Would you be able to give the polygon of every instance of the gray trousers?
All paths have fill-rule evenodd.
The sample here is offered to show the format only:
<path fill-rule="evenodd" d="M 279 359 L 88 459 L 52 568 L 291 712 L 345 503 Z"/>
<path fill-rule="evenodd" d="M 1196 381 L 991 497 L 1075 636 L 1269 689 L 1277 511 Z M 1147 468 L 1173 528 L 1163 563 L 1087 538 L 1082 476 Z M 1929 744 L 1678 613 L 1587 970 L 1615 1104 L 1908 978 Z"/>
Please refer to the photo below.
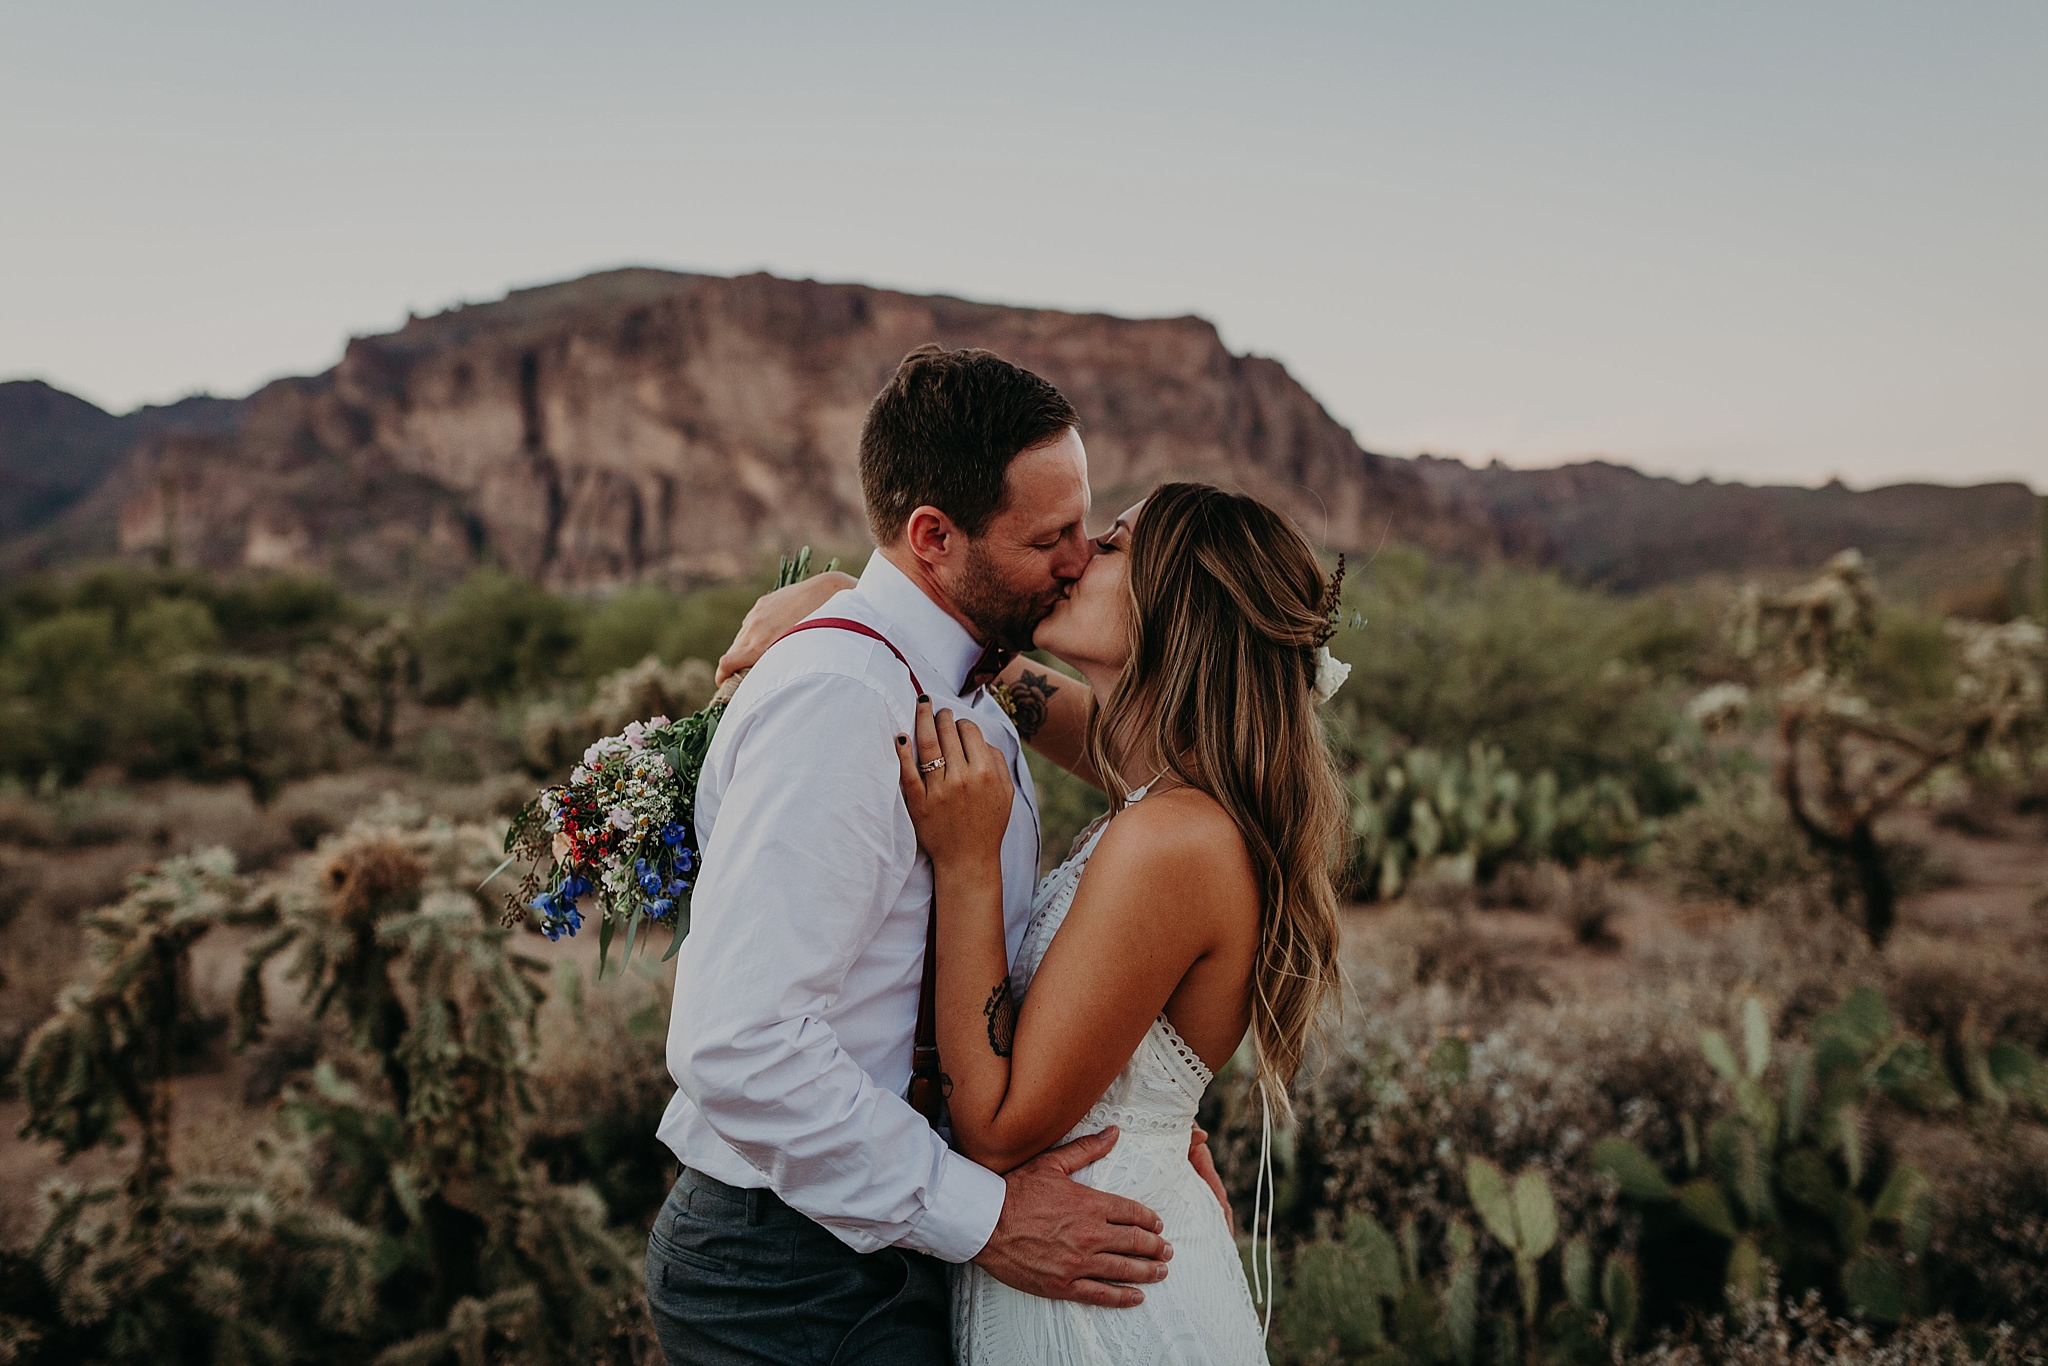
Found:
<path fill-rule="evenodd" d="M 830 1366 L 841 1363 L 885 1366 L 950 1366 L 949 1282 L 944 1264 L 926 1254 L 894 1249 L 858 1254 L 769 1191 L 733 1188 L 685 1166 L 655 1222 L 648 1244 L 647 1289 L 656 1332 L 669 1366 Z"/>

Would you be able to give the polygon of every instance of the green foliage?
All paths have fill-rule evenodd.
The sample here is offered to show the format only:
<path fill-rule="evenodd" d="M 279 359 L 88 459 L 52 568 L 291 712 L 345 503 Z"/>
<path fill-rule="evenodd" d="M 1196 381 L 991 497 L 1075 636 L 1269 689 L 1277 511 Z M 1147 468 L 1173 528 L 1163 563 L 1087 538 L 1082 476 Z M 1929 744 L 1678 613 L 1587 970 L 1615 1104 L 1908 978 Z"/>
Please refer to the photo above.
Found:
<path fill-rule="evenodd" d="M 1477 1319 L 1477 1280 L 1471 1233 L 1457 1224 L 1446 1235 L 1442 1274 L 1426 1280 L 1417 1273 L 1417 1231 L 1412 1219 L 1402 1226 L 1400 1245 L 1370 1216 L 1355 1215 L 1347 1221 L 1342 1240 L 1319 1239 L 1298 1249 L 1286 1289 L 1281 1293 L 1278 1325 L 1283 1341 L 1299 1359 L 1335 1350 L 1345 1359 L 1369 1361 L 1381 1366 L 1410 1366 L 1472 1359 Z"/>
<path fill-rule="evenodd" d="M 577 642 L 575 606 L 525 579 L 495 570 L 482 570 L 460 584 L 441 611 L 429 618 L 421 634 L 423 685 L 429 701 L 451 702 L 474 696 L 493 702 L 535 692 L 573 676 Z"/>
<path fill-rule="evenodd" d="M 1607 777 L 1561 795 L 1555 777 L 1546 770 L 1529 780 L 1505 767 L 1500 749 L 1473 742 L 1463 758 L 1412 748 L 1392 762 L 1371 753 L 1354 761 L 1347 776 L 1353 840 L 1347 877 L 1355 895 L 1390 899 L 1423 872 L 1465 883 L 1490 877 L 1502 864 L 1556 859 L 1567 861 L 1634 853 L 1655 831 L 1657 823 L 1643 819 L 1626 787 Z"/>
<path fill-rule="evenodd" d="M 1879 1180 L 1865 1145 L 1865 1108 L 1874 1095 L 1933 1112 L 1957 1101 L 1943 1069 L 1925 1044 L 1897 1029 L 1879 993 L 1864 985 L 1810 1025 L 1808 1046 L 1778 1048 L 1762 1002 L 1751 996 L 1739 1006 L 1740 1049 L 1717 1029 L 1701 1032 L 1701 1055 L 1732 1089 L 1733 1107 L 1708 1125 L 1697 1171 L 1675 1182 L 1630 1140 L 1610 1136 L 1595 1146 L 1592 1160 L 1645 1212 L 1644 1245 L 1683 1243 L 1685 1227 L 1700 1229 L 1720 1242 L 1725 1260 L 1723 1283 L 1731 1295 L 1749 1299 L 1764 1293 L 1767 1261 L 1797 1290 L 1818 1286 L 1874 1320 L 1893 1322 L 1921 1302 L 1919 1260 L 1932 1240 L 1935 1213 L 1930 1183 L 1918 1170 L 1901 1163 Z M 1769 1083 L 1775 1057 L 1785 1062 L 1775 1091 Z"/>
<path fill-rule="evenodd" d="M 1363 616 L 1365 626 L 1339 631 L 1330 646 L 1354 671 L 1329 710 L 1353 735 L 1389 734 L 1402 744 L 1456 753 L 1476 741 L 1499 749 L 1505 766 L 1524 774 L 1552 772 L 1562 792 L 1611 778 L 1648 814 L 1660 815 L 1683 802 L 1687 783 L 1668 750 L 1679 723 L 1668 692 L 1701 649 L 1707 633 L 1664 598 L 1625 599 L 1571 588 L 1555 575 L 1495 567 L 1476 572 L 1431 562 L 1418 552 L 1390 548 L 1348 583 L 1343 609 L 1347 622 Z"/>
<path fill-rule="evenodd" d="M 1825 867 L 1790 821 L 1779 798 L 1771 790 L 1767 775 L 1747 766 L 1736 766 L 1710 775 L 1699 784 L 1697 803 L 1661 823 L 1657 846 L 1680 891 L 1691 896 L 1724 898 L 1746 908 L 1816 892 L 1825 878 Z"/>
<path fill-rule="evenodd" d="M 314 724 L 283 657 L 331 636 L 359 617 L 327 584 L 284 577 L 229 584 L 197 575 L 100 570 L 74 581 L 34 580 L 14 587 L 0 606 L 0 771 L 30 782 L 70 782 L 103 763 L 115 763 L 144 779 L 175 773 L 206 779 L 247 781 L 260 801 L 289 773 L 302 771 L 318 749 L 305 735 Z"/>
<path fill-rule="evenodd" d="M 1403 1221 L 1398 1242 L 1373 1218 L 1360 1214 L 1347 1219 L 1342 1239 L 1319 1238 L 1298 1248 L 1277 1318 L 1283 1343 L 1297 1360 L 1339 1359 L 1395 1366 L 1476 1362 L 1483 1341 L 1498 1359 L 1516 1360 L 1520 1335 L 1511 1314 L 1483 1319 L 1480 1310 L 1480 1262 L 1473 1232 L 1461 1219 L 1447 1225 L 1435 1272 L 1422 1274 L 1419 1231 L 1413 1215 Z M 1467 1183 L 1482 1223 L 1514 1256 L 1525 1327 L 1550 1358 L 1565 1362 L 1604 1363 L 1634 1332 L 1637 1295 L 1633 1265 L 1621 1256 L 1609 1257 L 1597 1295 L 1593 1282 L 1591 1251 L 1583 1237 L 1569 1241 L 1561 1254 L 1567 1298 L 1538 1323 L 1541 1296 L 1540 1263 L 1556 1245 L 1557 1210 L 1545 1177 L 1527 1170 L 1511 1184 L 1492 1163 L 1473 1157 L 1467 1164 Z"/>

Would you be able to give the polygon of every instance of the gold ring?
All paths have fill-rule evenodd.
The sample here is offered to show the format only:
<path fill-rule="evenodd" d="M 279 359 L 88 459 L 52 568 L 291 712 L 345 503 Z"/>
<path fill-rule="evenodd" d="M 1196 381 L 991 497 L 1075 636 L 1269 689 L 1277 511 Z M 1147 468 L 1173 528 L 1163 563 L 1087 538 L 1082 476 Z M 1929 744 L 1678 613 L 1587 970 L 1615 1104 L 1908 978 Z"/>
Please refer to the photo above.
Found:
<path fill-rule="evenodd" d="M 943 768 L 946 762 L 943 756 L 928 762 L 918 765 L 918 772 L 927 774 Z"/>

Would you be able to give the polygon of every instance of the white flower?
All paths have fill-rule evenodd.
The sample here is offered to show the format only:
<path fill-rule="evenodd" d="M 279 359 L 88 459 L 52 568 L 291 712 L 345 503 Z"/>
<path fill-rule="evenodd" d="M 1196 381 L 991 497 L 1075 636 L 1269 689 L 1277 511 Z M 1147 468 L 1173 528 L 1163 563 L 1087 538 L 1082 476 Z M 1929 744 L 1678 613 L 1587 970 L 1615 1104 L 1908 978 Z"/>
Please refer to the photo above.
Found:
<path fill-rule="evenodd" d="M 1318 648 L 1316 656 L 1316 675 L 1312 690 L 1315 702 L 1319 705 L 1326 704 L 1349 677 L 1352 666 L 1336 659 L 1326 645 Z"/>

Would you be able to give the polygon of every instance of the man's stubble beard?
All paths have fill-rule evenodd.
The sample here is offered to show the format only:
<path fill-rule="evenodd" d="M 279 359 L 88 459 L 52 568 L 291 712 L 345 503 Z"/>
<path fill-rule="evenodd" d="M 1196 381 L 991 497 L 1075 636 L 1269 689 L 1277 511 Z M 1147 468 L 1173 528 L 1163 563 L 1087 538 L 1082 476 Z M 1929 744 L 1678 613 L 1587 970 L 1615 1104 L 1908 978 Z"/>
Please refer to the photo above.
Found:
<path fill-rule="evenodd" d="M 1031 649 L 1035 630 L 1065 594 L 1065 585 L 1060 585 L 1042 597 L 1020 594 L 1006 583 L 994 563 L 978 543 L 970 542 L 960 584 L 952 596 L 955 608 L 968 619 L 983 638 L 1000 649 L 1019 652 Z"/>

